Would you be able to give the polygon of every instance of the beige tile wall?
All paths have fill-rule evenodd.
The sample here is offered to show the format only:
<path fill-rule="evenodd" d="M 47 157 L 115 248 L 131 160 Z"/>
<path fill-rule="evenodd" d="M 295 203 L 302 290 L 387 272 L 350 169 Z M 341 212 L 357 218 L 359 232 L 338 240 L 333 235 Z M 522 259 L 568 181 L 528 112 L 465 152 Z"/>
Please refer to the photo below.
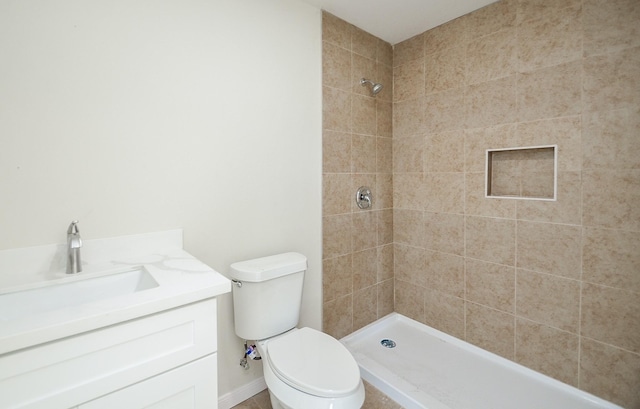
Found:
<path fill-rule="evenodd" d="M 504 0 L 395 45 L 393 61 L 393 192 L 395 272 L 395 310 L 510 359 L 629 408 L 640 408 L 640 2 L 636 0 Z M 558 202 L 484 198 L 484 149 L 557 144 L 559 151 Z"/>
<path fill-rule="evenodd" d="M 393 268 L 392 125 L 393 49 L 391 45 L 325 12 L 323 18 L 323 246 L 323 324 L 325 332 L 340 338 L 393 311 L 394 293 Z M 370 187 L 373 194 L 373 209 L 360 210 L 355 203 L 355 190 L 364 185 Z M 364 77 L 382 83 L 385 88 L 375 97 L 371 96 L 370 88 L 362 87 L 359 80 Z"/>
<path fill-rule="evenodd" d="M 324 123 L 324 330 L 338 338 L 394 310 L 628 408 L 640 408 L 640 157 L 640 3 L 636 0 L 504 0 L 414 37 L 392 47 L 326 12 L 323 19 Z M 488 199 L 484 198 L 484 149 L 558 144 L 558 202 Z M 354 190 L 363 183 L 374 187 L 375 203 L 373 211 L 360 211 L 353 203 Z M 363 75 L 385 84 L 385 90 L 374 99 L 357 83 Z"/>

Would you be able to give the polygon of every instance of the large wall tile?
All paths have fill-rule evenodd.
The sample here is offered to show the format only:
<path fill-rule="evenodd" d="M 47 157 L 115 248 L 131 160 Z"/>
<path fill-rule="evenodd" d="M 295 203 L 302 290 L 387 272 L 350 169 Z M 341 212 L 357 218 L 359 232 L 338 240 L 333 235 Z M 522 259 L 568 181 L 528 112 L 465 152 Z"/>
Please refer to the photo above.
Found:
<path fill-rule="evenodd" d="M 579 3 L 571 7 L 557 8 L 553 14 L 543 14 L 539 17 L 525 20 L 518 25 L 518 52 L 519 68 L 520 72 L 529 71 L 581 59 L 582 55 L 582 10 Z"/>
<path fill-rule="evenodd" d="M 393 177 L 391 173 L 378 173 L 376 176 L 376 182 L 373 201 L 373 205 L 375 209 L 391 209 L 393 206 Z"/>
<path fill-rule="evenodd" d="M 351 235 L 351 230 L 352 220 L 351 214 L 346 214 L 342 215 L 323 216 L 323 256 L 325 259 L 347 254 L 352 252 Z"/>
<path fill-rule="evenodd" d="M 467 25 L 467 33 L 469 39 L 477 38 L 486 35 L 502 30 L 514 27 L 516 23 L 518 0 L 502 0 L 489 5 L 463 17 Z"/>
<path fill-rule="evenodd" d="M 329 13 L 324 12 L 322 18 L 322 38 L 323 40 L 341 47 L 348 50 L 351 50 L 351 33 L 353 26 L 345 21 Z"/>
<path fill-rule="evenodd" d="M 323 331 L 335 338 L 339 339 L 353 332 L 353 294 L 349 294 L 328 302 L 324 303 L 323 308 Z"/>
<path fill-rule="evenodd" d="M 591 340 L 583 337 L 582 344 L 580 367 L 581 379 L 580 388 L 611 401 L 626 408 L 640 408 L 640 371 L 640 355 Z"/>
<path fill-rule="evenodd" d="M 464 173 L 452 173 L 435 172 L 424 174 L 424 210 L 431 212 L 463 213 L 464 209 L 464 192 L 465 188 Z"/>
<path fill-rule="evenodd" d="M 352 248 L 354 252 L 372 248 L 377 246 L 377 214 L 373 211 L 370 210 L 366 211 L 362 211 L 352 214 Z"/>
<path fill-rule="evenodd" d="M 523 121 L 580 114 L 581 109 L 582 81 L 582 61 L 577 61 L 525 73 L 518 74 L 517 86 L 518 103 L 517 101 L 518 120 Z"/>
<path fill-rule="evenodd" d="M 352 33 L 352 51 L 357 54 L 365 57 L 370 59 L 377 60 L 378 38 L 370 34 L 359 28 L 354 26 Z"/>
<path fill-rule="evenodd" d="M 463 129 L 465 127 L 464 116 L 465 109 L 464 104 L 464 88 L 452 89 L 441 92 L 430 94 L 425 97 L 423 108 L 425 109 L 424 116 L 424 130 L 429 134 L 453 130 Z"/>
<path fill-rule="evenodd" d="M 464 215 L 425 212 L 424 217 L 424 233 L 425 231 L 424 246 L 426 249 L 448 253 L 459 255 L 464 255 Z"/>
<path fill-rule="evenodd" d="M 344 132 L 350 132 L 351 128 L 351 102 L 352 98 L 350 93 L 334 88 L 323 86 L 323 129 Z"/>
<path fill-rule="evenodd" d="M 393 194 L 394 196 L 393 205 L 395 209 L 404 209 L 423 210 L 425 206 L 424 204 L 426 197 L 422 173 L 396 173 L 393 178 Z"/>
<path fill-rule="evenodd" d="M 351 161 L 351 172 L 356 173 L 376 173 L 377 138 L 372 136 L 352 134 Z"/>
<path fill-rule="evenodd" d="M 458 45 L 444 49 L 426 56 L 424 65 L 425 83 L 425 93 L 428 94 L 464 86 L 465 82 L 465 48 Z"/>
<path fill-rule="evenodd" d="M 378 38 L 377 47 L 377 61 L 382 64 L 391 67 L 393 66 L 393 48 L 394 48 L 391 44 L 379 39 Z"/>
<path fill-rule="evenodd" d="M 585 228 L 583 235 L 583 279 L 589 282 L 628 290 L 640 293 L 640 232 L 632 232 L 620 230 Z"/>
<path fill-rule="evenodd" d="M 402 65 L 396 66 L 394 70 L 393 97 L 393 101 L 396 102 L 419 98 L 424 96 L 425 83 L 424 62 L 423 60 L 413 60 Z"/>
<path fill-rule="evenodd" d="M 466 38 L 465 33 L 466 20 L 464 18 L 460 18 L 448 22 L 424 33 L 424 44 L 425 56 L 436 53 L 457 44 L 463 44 Z"/>
<path fill-rule="evenodd" d="M 377 284 L 377 318 L 381 318 L 393 312 L 394 310 L 394 279 L 390 279 Z"/>
<path fill-rule="evenodd" d="M 513 266 L 515 262 L 515 220 L 470 216 L 466 216 L 465 227 L 466 256 L 472 258 L 496 263 L 500 264 Z"/>
<path fill-rule="evenodd" d="M 582 4 L 582 0 L 518 0 L 518 21 L 521 22 L 531 19 L 538 19 L 542 16 L 547 16 L 551 17 L 562 11 L 562 9 L 569 7 L 573 8 L 578 7 Z"/>
<path fill-rule="evenodd" d="M 424 281 L 426 288 L 448 294 L 463 298 L 465 291 L 464 284 L 465 280 L 464 271 L 464 258 L 455 255 L 427 250 L 425 254 Z"/>
<path fill-rule="evenodd" d="M 378 173 L 392 173 L 393 169 L 393 143 L 392 139 L 387 137 L 380 136 L 376 138 L 376 167 L 375 171 Z"/>
<path fill-rule="evenodd" d="M 394 45 L 393 50 L 393 63 L 394 67 L 405 64 L 414 60 L 423 60 L 424 56 L 424 32 L 411 38 Z"/>
<path fill-rule="evenodd" d="M 323 260 L 323 298 L 325 302 L 337 299 L 350 294 L 353 290 L 352 284 L 353 280 L 352 263 L 352 257 L 350 253 L 347 255 Z"/>
<path fill-rule="evenodd" d="M 447 333 L 460 339 L 465 339 L 465 304 L 464 299 L 442 292 L 430 290 L 425 290 L 425 323 L 434 328 Z"/>
<path fill-rule="evenodd" d="M 353 331 L 357 330 L 369 324 L 377 319 L 377 288 L 376 284 L 360 290 L 355 291 L 353 295 Z"/>
<path fill-rule="evenodd" d="M 423 160 L 425 145 L 425 138 L 422 136 L 413 136 L 411 137 L 393 138 L 393 169 L 394 173 L 405 172 L 422 172 L 424 167 Z"/>
<path fill-rule="evenodd" d="M 637 108 L 640 103 L 640 47 L 630 48 L 619 52 L 587 58 L 584 62 L 584 108 L 586 112 L 600 111 L 624 108 Z"/>
<path fill-rule="evenodd" d="M 351 53 L 345 49 L 325 41 L 323 44 L 323 84 L 330 87 L 348 90 L 351 88 Z"/>
<path fill-rule="evenodd" d="M 469 301 L 486 306 L 512 314 L 515 314 L 515 268 L 513 267 L 500 265 L 467 258 L 465 264 L 465 274 L 466 296 Z"/>
<path fill-rule="evenodd" d="M 347 173 L 331 173 L 323 175 L 323 214 L 328 216 L 329 215 L 349 213 L 351 209 L 351 175 Z"/>
<path fill-rule="evenodd" d="M 607 1 L 593 0 L 584 0 L 584 18 L 583 22 L 584 32 L 584 52 L 586 56 L 596 55 L 636 46 L 640 46 L 640 27 L 638 23 L 640 19 L 640 4 L 635 0 L 611 0 Z"/>
<path fill-rule="evenodd" d="M 466 84 L 475 84 L 513 75 L 517 69 L 517 54 L 515 29 L 510 29 L 499 31 L 483 37 L 471 39 L 467 45 L 466 54 Z"/>
<path fill-rule="evenodd" d="M 466 341 L 513 361 L 515 353 L 514 345 L 515 331 L 515 322 L 513 315 L 468 302 L 466 304 Z"/>
<path fill-rule="evenodd" d="M 583 171 L 583 222 L 585 226 L 591 226 L 640 231 L 640 206 L 636 205 L 640 202 L 640 170 L 633 170 L 625 171 Z"/>
<path fill-rule="evenodd" d="M 640 305 L 638 301 L 639 295 L 635 292 L 585 283 L 582 292 L 582 302 L 583 306 L 581 331 L 584 336 L 640 354 L 640 337 L 636 334 L 640 334 Z"/>
<path fill-rule="evenodd" d="M 353 292 L 375 285 L 377 281 L 377 248 L 371 248 L 366 250 L 353 253 L 352 258 L 353 286 Z"/>
<path fill-rule="evenodd" d="M 391 138 L 393 131 L 393 104 L 388 101 L 384 101 L 380 99 L 376 99 L 376 113 L 377 115 L 376 120 L 377 126 L 376 133 L 378 136 L 387 137 Z"/>
<path fill-rule="evenodd" d="M 394 209 L 394 217 L 393 221 L 394 225 L 394 242 L 408 245 L 416 247 L 424 248 L 425 236 L 423 218 L 423 212 L 420 210 L 408 210 Z"/>
<path fill-rule="evenodd" d="M 377 223 L 377 245 L 380 246 L 394 243 L 393 242 L 393 209 L 385 209 L 384 210 L 376 211 Z"/>
<path fill-rule="evenodd" d="M 579 326 L 580 306 L 580 282 L 551 275 L 537 273 L 530 271 L 518 269 L 517 274 L 516 295 L 516 315 L 543 324 L 577 334 Z"/>
<path fill-rule="evenodd" d="M 426 287 L 425 260 L 425 253 L 424 249 L 401 244 L 395 244 L 394 263 L 395 278 L 421 287 Z"/>
<path fill-rule="evenodd" d="M 395 311 L 417 321 L 424 323 L 424 288 L 417 286 L 413 283 L 395 279 Z"/>
<path fill-rule="evenodd" d="M 376 101 L 373 97 L 354 95 L 352 99 L 352 106 L 351 110 L 352 114 L 352 133 L 374 136 L 377 134 Z"/>
<path fill-rule="evenodd" d="M 426 142 L 424 152 L 424 172 L 464 172 L 464 147 L 465 135 L 463 130 L 451 131 L 426 135 Z"/>
<path fill-rule="evenodd" d="M 530 321 L 518 318 L 516 322 L 516 362 L 573 386 L 578 386 L 579 358 L 579 342 L 578 335 L 566 332 Z"/>
<path fill-rule="evenodd" d="M 569 278 L 579 279 L 581 275 L 581 253 L 582 231 L 581 227 L 567 225 L 518 221 L 517 230 L 517 266 L 525 269 L 557 275 Z"/>
<path fill-rule="evenodd" d="M 323 172 L 327 173 L 350 172 L 351 168 L 351 133 L 323 130 Z"/>
<path fill-rule="evenodd" d="M 623 109 L 585 114 L 584 118 L 583 149 L 583 169 L 640 169 L 640 107 L 637 109 Z"/>
<path fill-rule="evenodd" d="M 414 100 L 408 100 L 396 103 L 393 104 L 393 122 L 392 126 L 393 130 L 393 137 L 414 136 L 421 133 L 425 128 L 425 119 L 424 98 L 419 98 Z"/>
<path fill-rule="evenodd" d="M 485 127 L 514 122 L 516 118 L 516 76 L 510 76 L 504 78 L 468 86 L 465 93 L 466 125 L 471 128 Z"/>

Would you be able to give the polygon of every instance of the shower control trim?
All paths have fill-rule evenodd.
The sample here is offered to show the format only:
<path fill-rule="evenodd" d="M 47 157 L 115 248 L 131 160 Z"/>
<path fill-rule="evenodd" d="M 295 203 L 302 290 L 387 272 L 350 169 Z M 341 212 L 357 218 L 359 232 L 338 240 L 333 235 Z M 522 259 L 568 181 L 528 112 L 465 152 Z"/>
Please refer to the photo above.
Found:
<path fill-rule="evenodd" d="M 357 206 L 361 209 L 369 209 L 372 205 L 372 194 L 370 188 L 365 186 L 361 186 L 356 193 L 356 202 Z"/>

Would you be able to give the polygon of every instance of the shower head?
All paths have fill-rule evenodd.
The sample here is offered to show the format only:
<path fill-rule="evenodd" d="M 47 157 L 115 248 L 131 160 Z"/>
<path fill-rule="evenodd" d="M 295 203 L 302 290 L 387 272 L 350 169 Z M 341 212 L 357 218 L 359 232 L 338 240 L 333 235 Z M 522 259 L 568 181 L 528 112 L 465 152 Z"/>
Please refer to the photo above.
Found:
<path fill-rule="evenodd" d="M 373 81 L 363 78 L 362 78 L 360 82 L 362 86 L 364 86 L 369 83 L 372 87 L 371 91 L 374 96 L 379 93 L 382 89 L 383 85 L 379 83 L 374 83 Z"/>

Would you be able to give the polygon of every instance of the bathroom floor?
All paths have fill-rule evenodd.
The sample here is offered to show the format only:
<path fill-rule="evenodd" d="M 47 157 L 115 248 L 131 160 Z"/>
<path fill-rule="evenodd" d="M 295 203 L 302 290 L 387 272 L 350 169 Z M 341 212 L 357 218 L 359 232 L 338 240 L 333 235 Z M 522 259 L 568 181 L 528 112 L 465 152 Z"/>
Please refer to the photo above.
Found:
<path fill-rule="evenodd" d="M 396 403 L 384 394 L 366 382 L 364 382 L 365 386 L 366 396 L 362 409 L 402 409 L 402 406 Z M 272 409 L 268 392 L 269 391 L 265 390 L 233 407 L 232 409 Z"/>

